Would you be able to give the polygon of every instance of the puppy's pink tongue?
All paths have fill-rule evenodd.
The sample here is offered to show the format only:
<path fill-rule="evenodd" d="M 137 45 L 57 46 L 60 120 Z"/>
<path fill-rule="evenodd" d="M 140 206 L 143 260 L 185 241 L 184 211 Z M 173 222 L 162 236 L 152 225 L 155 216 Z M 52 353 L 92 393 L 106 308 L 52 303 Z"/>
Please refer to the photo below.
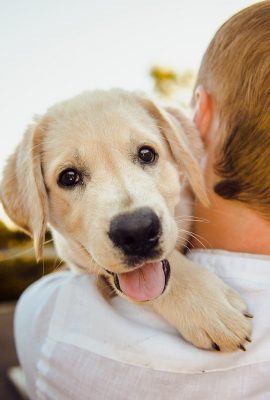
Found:
<path fill-rule="evenodd" d="M 137 301 L 145 301 L 154 299 L 160 295 L 163 291 L 165 286 L 165 277 L 162 265 L 162 262 L 158 262 L 154 263 L 149 263 L 144 265 L 140 268 L 130 272 L 126 273 L 118 274 L 118 278 L 120 287 L 123 293 L 129 297 Z"/>

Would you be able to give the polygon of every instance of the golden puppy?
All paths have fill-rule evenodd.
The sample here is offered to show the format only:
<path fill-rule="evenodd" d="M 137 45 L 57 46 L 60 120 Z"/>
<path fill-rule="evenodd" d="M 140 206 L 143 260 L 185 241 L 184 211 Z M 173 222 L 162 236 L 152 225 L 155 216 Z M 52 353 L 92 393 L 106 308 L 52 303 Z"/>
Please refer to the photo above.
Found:
<path fill-rule="evenodd" d="M 132 301 L 146 302 L 177 328 L 185 339 L 202 348 L 229 351 L 241 348 L 250 335 L 250 321 L 245 317 L 246 307 L 239 295 L 208 270 L 189 261 L 175 249 L 182 249 L 186 242 L 191 212 L 191 189 L 202 203 L 208 202 L 199 165 L 202 149 L 198 135 L 192 124 L 177 110 L 162 108 L 144 96 L 119 90 L 88 92 L 52 107 L 27 130 L 23 140 L 7 163 L 1 189 L 2 202 L 7 213 L 14 222 L 33 237 L 37 258 L 41 257 L 45 231 L 48 222 L 52 230 L 58 253 L 70 267 L 84 273 L 93 273 L 104 276 L 118 294 Z"/>

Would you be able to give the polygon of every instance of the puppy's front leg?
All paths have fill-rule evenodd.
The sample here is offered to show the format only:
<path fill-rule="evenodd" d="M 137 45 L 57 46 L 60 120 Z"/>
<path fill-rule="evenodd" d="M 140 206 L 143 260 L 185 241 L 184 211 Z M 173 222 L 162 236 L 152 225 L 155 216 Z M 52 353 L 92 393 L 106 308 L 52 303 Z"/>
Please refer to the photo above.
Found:
<path fill-rule="evenodd" d="M 176 327 L 185 339 L 198 347 L 206 349 L 212 349 L 224 351 L 233 351 L 239 348 L 244 349 L 244 344 L 249 338 L 251 331 L 251 323 L 249 318 L 244 315 L 247 314 L 247 307 L 238 293 L 229 287 L 220 279 L 216 275 L 205 268 L 192 262 L 176 250 L 175 250 L 169 258 L 171 269 L 171 278 L 165 293 L 157 299 L 149 302 L 153 309 L 165 318 L 168 322 Z"/>

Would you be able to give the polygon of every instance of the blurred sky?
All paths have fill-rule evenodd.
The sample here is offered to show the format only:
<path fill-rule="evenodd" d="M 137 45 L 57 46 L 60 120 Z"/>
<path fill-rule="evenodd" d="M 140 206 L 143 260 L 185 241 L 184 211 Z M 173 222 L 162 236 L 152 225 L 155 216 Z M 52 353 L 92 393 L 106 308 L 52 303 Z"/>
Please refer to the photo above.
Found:
<path fill-rule="evenodd" d="M 209 41 L 219 26 L 235 12 L 255 2 L 246 0 L 135 0 L 8 0 L 0 0 L 0 77 L 0 121 L 1 125 L 0 166 L 1 172 L 4 160 L 20 139 L 26 126 L 31 120 L 33 114 L 42 113 L 56 101 L 72 96 L 85 89 L 119 87 L 152 91 L 152 82 L 149 76 L 149 69 L 155 64 L 171 67 L 181 71 L 188 68 L 196 71 L 203 53 Z"/>

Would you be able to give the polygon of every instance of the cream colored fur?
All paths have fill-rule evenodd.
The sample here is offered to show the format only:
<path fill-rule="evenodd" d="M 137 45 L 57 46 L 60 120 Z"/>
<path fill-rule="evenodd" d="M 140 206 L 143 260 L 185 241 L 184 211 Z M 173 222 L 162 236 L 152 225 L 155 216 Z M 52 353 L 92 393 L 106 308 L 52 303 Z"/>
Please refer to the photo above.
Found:
<path fill-rule="evenodd" d="M 171 277 L 164 293 L 158 298 L 149 302 L 152 308 L 177 328 L 184 338 L 200 348 L 211 349 L 214 342 L 223 351 L 232 351 L 244 344 L 251 331 L 250 321 L 245 317 L 246 305 L 239 295 L 208 270 L 191 262 L 179 252 L 186 243 L 190 222 L 192 198 L 190 188 L 204 205 L 208 202 L 199 163 L 202 152 L 201 142 L 191 122 L 177 110 L 159 106 L 143 95 L 116 90 L 106 92 L 100 91 L 84 93 L 72 99 L 56 105 L 49 109 L 47 113 L 28 128 L 22 142 L 7 163 L 1 188 L 2 203 L 10 218 L 33 237 L 37 258 L 41 257 L 46 225 L 50 225 L 58 253 L 70 267 L 84 273 L 93 273 L 104 276 L 121 296 L 107 270 L 117 273 L 127 272 L 127 267 L 120 251 L 112 245 L 108 235 L 110 221 L 117 214 L 134 210 L 140 207 L 151 207 L 162 221 L 162 259 L 167 258 L 171 266 Z M 64 168 L 76 167 L 84 172 L 84 186 L 71 190 L 63 189 L 57 185 L 58 176 Z M 159 155 L 158 161 L 154 166 L 142 168 L 136 161 L 135 157 L 139 145 L 151 145 Z"/>

